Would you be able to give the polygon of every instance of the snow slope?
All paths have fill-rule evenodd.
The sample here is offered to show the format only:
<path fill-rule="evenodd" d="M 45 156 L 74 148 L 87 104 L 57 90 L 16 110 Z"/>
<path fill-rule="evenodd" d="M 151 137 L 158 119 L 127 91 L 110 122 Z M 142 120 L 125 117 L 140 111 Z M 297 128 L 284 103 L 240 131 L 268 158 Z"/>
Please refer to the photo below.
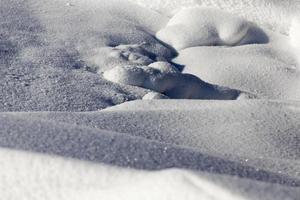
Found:
<path fill-rule="evenodd" d="M 299 99 L 299 79 L 299 65 L 291 53 L 287 53 L 289 46 L 285 45 L 289 43 L 286 39 L 285 41 L 278 44 L 254 45 L 250 45 L 227 48 L 203 47 L 195 47 L 182 50 L 179 55 L 175 60 L 175 62 L 186 65 L 183 72 L 193 74 L 205 81 L 210 83 L 224 86 L 248 92 L 253 94 L 260 98 L 281 99 Z"/>
<path fill-rule="evenodd" d="M 78 200 L 87 198 L 92 200 L 102 198 L 109 200 L 124 199 L 126 200 L 151 199 L 157 198 L 162 199 L 197 199 L 212 200 L 216 199 L 233 200 L 241 200 L 248 199 L 249 194 L 256 192 L 254 196 L 249 195 L 251 199 L 259 199 L 262 197 L 267 197 L 264 199 L 279 199 L 288 195 L 290 199 L 296 198 L 296 192 L 283 186 L 244 180 L 227 176 L 217 175 L 210 175 L 206 173 L 193 172 L 182 170 L 171 169 L 153 172 L 113 167 L 106 165 L 87 162 L 40 154 L 9 150 L 1 148 L 0 153 L 1 157 L 0 162 L 0 172 L 1 180 L 0 185 L 1 197 L 5 199 L 73 199 Z M 272 194 L 269 196 L 262 191 L 267 190 L 277 190 L 276 196 Z M 238 184 L 240 189 L 234 189 Z M 256 188 L 250 187 L 257 184 Z"/>
<path fill-rule="evenodd" d="M 41 194 L 46 194 L 49 198 L 62 193 L 61 187 L 66 187 L 68 191 L 61 195 L 87 195 L 92 194 L 96 197 L 118 198 L 119 191 L 126 195 L 121 198 L 133 198 L 137 195 L 147 198 L 167 198 L 175 199 L 179 196 L 194 199 L 200 196 L 207 199 L 231 198 L 244 199 L 296 199 L 299 194 L 299 150 L 297 146 L 299 142 L 299 106 L 298 102 L 242 101 L 234 102 L 212 101 L 200 102 L 202 101 L 155 100 L 132 102 L 98 112 L 78 113 L 45 112 L 31 113 L 1 113 L 1 135 L 0 146 L 12 149 L 24 150 L 90 161 L 90 163 L 47 156 L 38 156 L 31 153 L 17 152 L 13 150 L 5 150 L 0 160 L 6 165 L 0 165 L 4 169 L 1 176 L 8 177 L 18 174 L 15 178 L 5 178 L 3 184 L 23 183 L 23 178 L 28 181 L 25 187 L 15 187 L 22 194 L 32 191 L 38 180 Z M 104 166 L 100 163 L 139 169 L 143 171 L 121 169 L 110 166 Z M 183 170 L 164 170 L 160 172 L 148 172 L 143 170 L 160 170 L 176 167 Z M 5 194 L 18 198 L 19 193 L 4 190 Z M 222 192 L 211 196 L 211 190 Z M 56 171 L 52 177 L 47 170 Z M 30 163 L 35 163 L 36 168 L 32 168 Z M 82 180 L 86 183 L 81 188 Z M 73 187 L 82 189 L 72 190 Z M 33 179 L 26 179 L 29 175 Z M 185 190 L 178 190 L 184 186 Z M 19 165 L 11 164 L 15 162 Z"/>

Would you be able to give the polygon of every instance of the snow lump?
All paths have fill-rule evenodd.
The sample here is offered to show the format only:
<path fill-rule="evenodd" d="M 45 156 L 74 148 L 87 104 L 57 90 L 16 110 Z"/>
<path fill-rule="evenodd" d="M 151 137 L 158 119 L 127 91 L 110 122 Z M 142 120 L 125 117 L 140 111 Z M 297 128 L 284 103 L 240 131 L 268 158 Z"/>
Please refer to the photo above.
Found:
<path fill-rule="evenodd" d="M 197 46 L 225 45 L 232 46 L 238 44 L 247 34 L 250 24 L 244 19 L 228 13 L 219 10 L 208 8 L 192 7 L 194 8 L 184 8 L 172 17 L 165 28 L 157 32 L 156 36 L 161 40 L 172 46 L 177 50 L 179 50 L 190 47 Z"/>

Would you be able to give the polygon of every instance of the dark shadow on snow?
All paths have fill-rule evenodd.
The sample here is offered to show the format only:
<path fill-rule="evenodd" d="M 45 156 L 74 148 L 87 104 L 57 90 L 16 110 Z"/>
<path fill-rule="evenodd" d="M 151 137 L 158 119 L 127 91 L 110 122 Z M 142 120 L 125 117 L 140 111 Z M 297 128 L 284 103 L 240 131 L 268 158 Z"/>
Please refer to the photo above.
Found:
<path fill-rule="evenodd" d="M 248 166 L 243 164 L 204 154 L 194 149 L 179 146 L 138 137 L 128 136 L 130 135 L 106 131 L 99 129 L 93 129 L 83 126 L 77 126 L 32 118 L 19 117 L 0 114 L 0 146 L 2 147 L 56 155 L 90 161 L 97 162 L 124 167 L 129 167 L 138 169 L 157 170 L 171 168 L 176 168 L 198 170 L 214 173 L 232 175 L 244 178 L 295 187 L 300 186 L 300 180 Z"/>

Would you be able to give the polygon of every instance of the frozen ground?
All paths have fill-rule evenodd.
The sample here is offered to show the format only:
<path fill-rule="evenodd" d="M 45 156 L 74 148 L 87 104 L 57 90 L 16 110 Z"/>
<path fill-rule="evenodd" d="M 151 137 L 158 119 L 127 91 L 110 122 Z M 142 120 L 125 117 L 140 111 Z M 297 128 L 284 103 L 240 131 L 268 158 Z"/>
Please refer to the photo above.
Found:
<path fill-rule="evenodd" d="M 0 5 L 0 192 L 2 199 L 203 199 L 217 199 L 298 200 L 300 195 L 300 75 L 299 71 L 300 55 L 300 19 L 297 10 L 300 4 L 297 0 L 280 1 L 274 0 L 172 0 L 168 1 L 140 0 L 1 0 Z"/>

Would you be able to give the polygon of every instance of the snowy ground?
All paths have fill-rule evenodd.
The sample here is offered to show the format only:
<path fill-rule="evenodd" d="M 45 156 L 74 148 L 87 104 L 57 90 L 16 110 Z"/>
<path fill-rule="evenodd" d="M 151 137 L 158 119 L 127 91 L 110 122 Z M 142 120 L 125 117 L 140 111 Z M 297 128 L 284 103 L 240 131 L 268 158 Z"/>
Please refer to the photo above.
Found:
<path fill-rule="evenodd" d="M 205 199 L 247 199 L 280 200 L 285 199 L 298 200 L 300 195 L 300 30 L 299 0 L 282 1 L 278 0 L 172 0 L 168 1 L 136 0 L 1 0 L 0 5 L 0 184 L 0 194 L 3 199 Z"/>

